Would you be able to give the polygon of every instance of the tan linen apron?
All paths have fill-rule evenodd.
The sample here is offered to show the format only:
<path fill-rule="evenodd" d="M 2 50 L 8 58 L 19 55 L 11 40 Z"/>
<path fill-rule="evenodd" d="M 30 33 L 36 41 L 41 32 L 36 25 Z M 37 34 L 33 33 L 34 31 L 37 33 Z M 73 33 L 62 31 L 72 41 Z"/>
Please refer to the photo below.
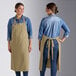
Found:
<path fill-rule="evenodd" d="M 49 51 L 50 53 L 50 40 L 52 40 L 52 38 L 46 37 L 48 36 L 43 35 L 41 42 L 40 51 L 40 57 L 39 70 L 42 71 L 43 61 L 43 53 L 44 49 L 43 51 L 44 45 L 46 40 L 49 39 L 48 50 L 48 59 L 46 67 L 49 68 L 51 67 L 49 53 L 50 55 Z M 53 39 L 57 39 L 56 40 L 58 41 L 59 49 L 59 55 L 58 53 L 59 56 L 58 57 L 57 70 L 60 71 L 61 62 L 60 64 L 61 60 L 61 44 L 59 40 L 59 37 Z"/>
<path fill-rule="evenodd" d="M 28 45 L 29 43 L 28 39 L 28 35 L 26 26 L 25 21 L 22 23 L 16 23 L 15 19 L 14 21 L 14 24 L 12 26 L 12 38 L 10 42 L 11 50 L 12 51 L 11 56 L 11 69 L 15 71 L 28 71 L 29 69 L 29 56 Z"/>

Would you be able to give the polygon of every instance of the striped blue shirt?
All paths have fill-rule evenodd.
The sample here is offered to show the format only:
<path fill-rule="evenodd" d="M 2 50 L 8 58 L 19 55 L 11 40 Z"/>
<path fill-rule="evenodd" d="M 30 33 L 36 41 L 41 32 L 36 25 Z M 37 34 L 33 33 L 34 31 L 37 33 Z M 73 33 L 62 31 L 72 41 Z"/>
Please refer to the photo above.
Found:
<path fill-rule="evenodd" d="M 70 32 L 70 30 L 66 23 L 60 18 L 58 17 L 54 14 L 51 15 L 42 19 L 40 24 L 38 36 L 38 39 L 41 40 L 43 35 L 47 36 L 51 38 L 55 38 L 59 36 L 60 36 L 60 32 L 61 28 L 64 30 L 64 34 L 63 37 L 68 37 Z"/>
<path fill-rule="evenodd" d="M 11 40 L 12 32 L 12 26 L 14 22 L 14 18 L 15 19 L 17 23 L 23 23 L 24 19 L 25 20 L 27 29 L 29 39 L 32 38 L 32 26 L 31 22 L 29 18 L 22 15 L 20 19 L 16 19 L 18 18 L 16 16 L 9 19 L 7 27 L 7 39 L 8 41 Z"/>

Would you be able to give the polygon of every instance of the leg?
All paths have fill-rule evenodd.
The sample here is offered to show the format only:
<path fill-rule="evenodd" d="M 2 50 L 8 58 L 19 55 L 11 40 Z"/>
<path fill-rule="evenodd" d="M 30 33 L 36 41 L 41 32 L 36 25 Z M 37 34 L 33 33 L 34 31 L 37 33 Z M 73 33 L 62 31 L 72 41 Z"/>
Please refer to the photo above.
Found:
<path fill-rule="evenodd" d="M 53 60 L 52 60 L 52 56 L 51 56 L 51 76 L 56 76 L 56 73 L 57 73 L 57 55 L 58 55 L 58 43 L 57 40 L 54 40 L 54 48 L 53 48 Z M 52 55 L 52 54 L 51 54 Z"/>
<path fill-rule="evenodd" d="M 28 76 L 28 71 L 23 71 L 23 76 Z"/>
<path fill-rule="evenodd" d="M 44 50 L 43 55 L 43 62 L 42 71 L 40 71 L 40 76 L 44 76 L 45 75 L 46 67 L 47 62 L 48 54 L 47 42 L 45 42 Z"/>
<path fill-rule="evenodd" d="M 16 71 L 15 74 L 16 72 L 16 76 L 21 76 L 20 73 L 20 71 Z"/>

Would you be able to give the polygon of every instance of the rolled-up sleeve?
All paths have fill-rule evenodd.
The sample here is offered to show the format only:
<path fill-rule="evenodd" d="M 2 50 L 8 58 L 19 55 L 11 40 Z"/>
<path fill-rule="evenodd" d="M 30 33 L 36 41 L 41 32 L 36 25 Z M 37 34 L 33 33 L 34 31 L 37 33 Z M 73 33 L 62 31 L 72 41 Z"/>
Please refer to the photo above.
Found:
<path fill-rule="evenodd" d="M 31 22 L 29 18 L 27 18 L 27 25 L 28 37 L 30 40 L 32 37 L 32 26 Z"/>
<path fill-rule="evenodd" d="M 66 23 L 62 20 L 61 23 L 62 21 L 62 29 L 64 30 L 64 34 L 63 37 L 69 37 L 70 31 L 70 30 Z"/>
<path fill-rule="evenodd" d="M 9 19 L 7 27 L 7 40 L 10 41 L 11 39 L 11 26 L 12 28 L 11 24 L 11 20 Z"/>
<path fill-rule="evenodd" d="M 43 20 L 45 19 L 42 19 L 39 27 L 38 38 L 38 40 L 41 40 L 42 39 L 44 27 L 43 26 Z"/>

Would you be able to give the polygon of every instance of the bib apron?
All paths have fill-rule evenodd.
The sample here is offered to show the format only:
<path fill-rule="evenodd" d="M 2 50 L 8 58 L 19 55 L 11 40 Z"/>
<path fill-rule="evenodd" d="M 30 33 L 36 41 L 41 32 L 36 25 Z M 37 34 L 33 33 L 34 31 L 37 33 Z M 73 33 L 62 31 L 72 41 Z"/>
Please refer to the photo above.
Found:
<path fill-rule="evenodd" d="M 29 69 L 29 54 L 28 47 L 29 43 L 27 30 L 25 22 L 25 21 L 24 19 L 23 23 L 16 23 L 16 20 L 14 20 L 14 24 L 12 26 L 12 38 L 10 42 L 11 50 L 12 54 L 11 52 L 11 69 L 15 71 L 28 71 Z"/>

